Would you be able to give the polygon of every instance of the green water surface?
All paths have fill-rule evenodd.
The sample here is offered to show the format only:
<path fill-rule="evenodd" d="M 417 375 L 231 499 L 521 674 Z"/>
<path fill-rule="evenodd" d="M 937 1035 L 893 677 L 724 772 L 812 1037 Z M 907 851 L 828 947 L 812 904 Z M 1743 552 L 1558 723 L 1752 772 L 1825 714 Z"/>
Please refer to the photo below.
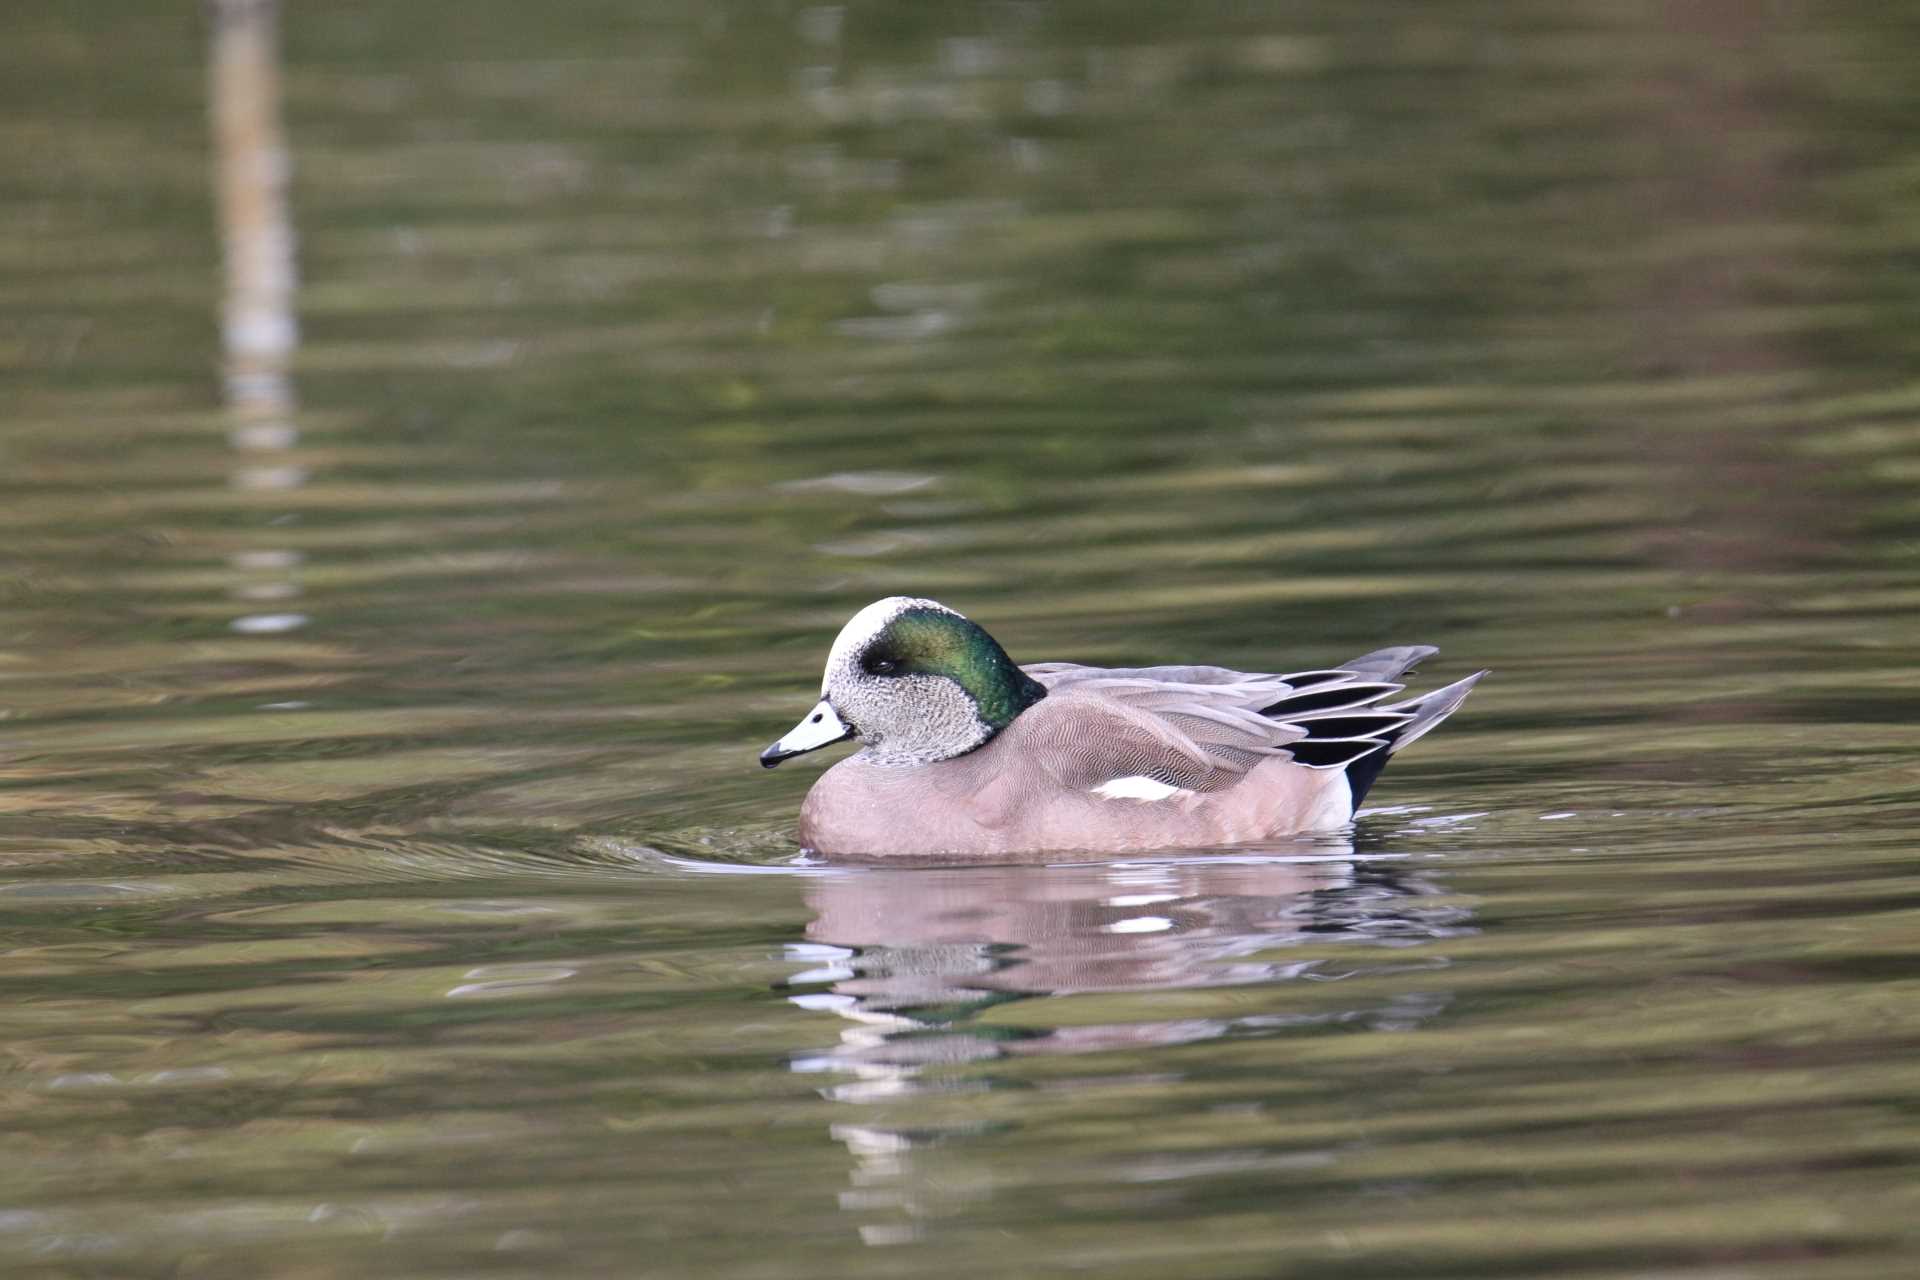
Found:
<path fill-rule="evenodd" d="M 263 432 L 224 403 L 200 6 L 13 0 L 0 50 L 0 1264 L 7 1277 L 1396 1277 L 1882 1278 L 1920 1272 L 1920 18 L 1896 3 L 1118 3 L 290 2 L 284 58 L 302 325 L 286 422 Z M 768 775 L 754 755 L 810 706 L 827 643 L 855 608 L 893 592 L 935 596 L 979 619 L 1020 659 L 1316 667 L 1386 643 L 1438 643 L 1426 682 L 1494 669 L 1457 717 L 1395 761 L 1350 838 L 1079 865 L 886 870 L 796 862 L 792 822 L 825 752 Z"/>

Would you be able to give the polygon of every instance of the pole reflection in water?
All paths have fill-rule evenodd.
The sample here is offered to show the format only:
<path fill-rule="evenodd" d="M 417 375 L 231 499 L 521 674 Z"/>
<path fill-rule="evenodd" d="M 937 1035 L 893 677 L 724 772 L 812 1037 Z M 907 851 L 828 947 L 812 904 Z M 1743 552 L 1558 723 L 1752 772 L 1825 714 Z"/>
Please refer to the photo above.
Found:
<path fill-rule="evenodd" d="M 789 946 L 789 959 L 807 966 L 790 979 L 792 1003 L 846 1019 L 835 1045 L 793 1059 L 793 1070 L 845 1075 L 824 1096 L 868 1111 L 832 1128 L 857 1161 L 846 1208 L 902 1207 L 911 1219 L 935 1207 L 918 1203 L 930 1183 L 913 1169 L 916 1152 L 984 1132 L 984 1127 L 933 1123 L 928 1106 L 957 1093 L 991 1089 L 994 1082 L 965 1065 L 1030 1056 L 1149 1050 L 1220 1037 L 1270 1034 L 1330 1025 L 1404 1031 L 1441 1013 L 1449 997 L 1423 981 L 1352 1002 L 1290 1010 L 1283 992 L 1218 1016 L 1089 1021 L 1063 1007 L 1059 1026 L 1026 1013 L 1006 1022 L 983 1016 L 1012 1004 L 1058 997 L 1330 982 L 1363 975 L 1437 972 L 1444 962 L 1418 954 L 1421 944 L 1469 929 L 1467 912 L 1421 875 L 1335 854 L 1293 859 L 1254 857 L 931 870 L 845 869 L 809 880 L 807 941 Z M 913 1238 L 910 1225 L 885 1223 L 860 1228 L 870 1244 Z M 1175 1056 L 1154 1062 L 1155 1078 L 1179 1067 Z"/>
<path fill-rule="evenodd" d="M 308 477 L 297 461 L 296 403 L 288 371 L 298 340 L 294 238 L 286 197 L 290 163 L 281 123 L 277 0 L 215 0 L 210 4 L 209 97 L 215 156 L 215 181 L 225 275 L 222 315 L 225 396 L 233 425 L 228 438 L 241 456 L 230 477 L 234 488 L 254 492 L 298 489 Z M 228 624 L 242 634 L 275 634 L 298 629 L 309 619 L 286 604 L 301 594 L 294 572 L 303 557 L 296 549 L 270 545 L 242 548 L 228 555 L 236 580 L 231 592 L 249 608 Z M 295 518 L 289 513 L 270 513 L 266 522 L 274 528 Z"/>

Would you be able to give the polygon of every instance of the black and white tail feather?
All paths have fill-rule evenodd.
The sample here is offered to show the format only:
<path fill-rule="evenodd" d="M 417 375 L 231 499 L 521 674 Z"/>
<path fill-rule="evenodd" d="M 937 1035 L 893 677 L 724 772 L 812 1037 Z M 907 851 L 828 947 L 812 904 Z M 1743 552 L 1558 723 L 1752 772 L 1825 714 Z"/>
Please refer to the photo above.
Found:
<path fill-rule="evenodd" d="M 1212 789 L 1270 756 L 1284 755 L 1311 769 L 1344 769 L 1356 807 L 1394 752 L 1422 737 L 1456 709 L 1485 671 L 1413 698 L 1391 703 L 1383 701 L 1406 687 L 1399 679 L 1438 650 L 1430 646 L 1398 646 L 1365 654 L 1339 667 L 1284 674 L 1248 673 L 1206 666 L 1106 669 L 1067 663 L 1036 664 L 1023 669 L 1052 692 L 1075 687 L 1101 694 L 1151 715 L 1181 736 L 1182 754 L 1141 769 L 1141 775 L 1172 786 Z"/>
<path fill-rule="evenodd" d="M 1286 748 L 1296 762 L 1314 768 L 1345 769 L 1355 807 L 1359 805 L 1391 755 L 1432 730 L 1459 707 L 1485 670 L 1411 699 L 1388 704 L 1380 701 L 1405 688 L 1395 678 L 1411 673 L 1419 662 L 1439 651 L 1433 646 L 1397 646 L 1363 655 L 1337 670 L 1280 675 L 1279 680 L 1302 690 L 1261 709 L 1264 716 L 1305 729 L 1308 736 Z"/>

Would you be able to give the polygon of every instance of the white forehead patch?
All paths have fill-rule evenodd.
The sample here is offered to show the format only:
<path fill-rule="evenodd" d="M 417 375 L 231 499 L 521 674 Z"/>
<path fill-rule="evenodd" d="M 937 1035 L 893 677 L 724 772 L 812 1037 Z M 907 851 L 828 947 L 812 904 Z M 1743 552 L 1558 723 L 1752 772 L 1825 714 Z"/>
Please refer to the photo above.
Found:
<path fill-rule="evenodd" d="M 861 609 L 843 627 L 832 644 L 827 660 L 822 685 L 822 694 L 826 693 L 836 672 L 847 668 L 860 651 L 902 613 L 911 609 L 925 609 L 960 617 L 956 611 L 930 599 L 895 596 L 881 599 Z"/>

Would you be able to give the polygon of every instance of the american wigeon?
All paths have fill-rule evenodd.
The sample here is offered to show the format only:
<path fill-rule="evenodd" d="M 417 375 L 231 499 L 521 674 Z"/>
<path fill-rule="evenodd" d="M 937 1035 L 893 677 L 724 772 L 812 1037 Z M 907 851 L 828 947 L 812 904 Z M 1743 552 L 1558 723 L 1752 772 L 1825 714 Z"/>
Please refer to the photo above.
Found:
<path fill-rule="evenodd" d="M 1274 676 L 1202 665 L 1107 669 L 1062 662 L 1018 667 L 985 629 L 933 600 L 892 596 L 863 608 L 840 630 L 827 659 L 820 700 L 802 721 L 760 755 L 765 767 L 853 736 L 863 748 L 827 771 L 808 792 L 800 815 L 800 839 L 808 848 L 826 854 L 976 857 L 1050 851 L 1123 852 L 1239 843 L 1344 826 L 1391 754 L 1427 733 L 1458 707 L 1484 671 L 1415 698 L 1384 705 L 1414 664 L 1438 651 L 1426 645 L 1381 649 L 1334 668 Z"/>

